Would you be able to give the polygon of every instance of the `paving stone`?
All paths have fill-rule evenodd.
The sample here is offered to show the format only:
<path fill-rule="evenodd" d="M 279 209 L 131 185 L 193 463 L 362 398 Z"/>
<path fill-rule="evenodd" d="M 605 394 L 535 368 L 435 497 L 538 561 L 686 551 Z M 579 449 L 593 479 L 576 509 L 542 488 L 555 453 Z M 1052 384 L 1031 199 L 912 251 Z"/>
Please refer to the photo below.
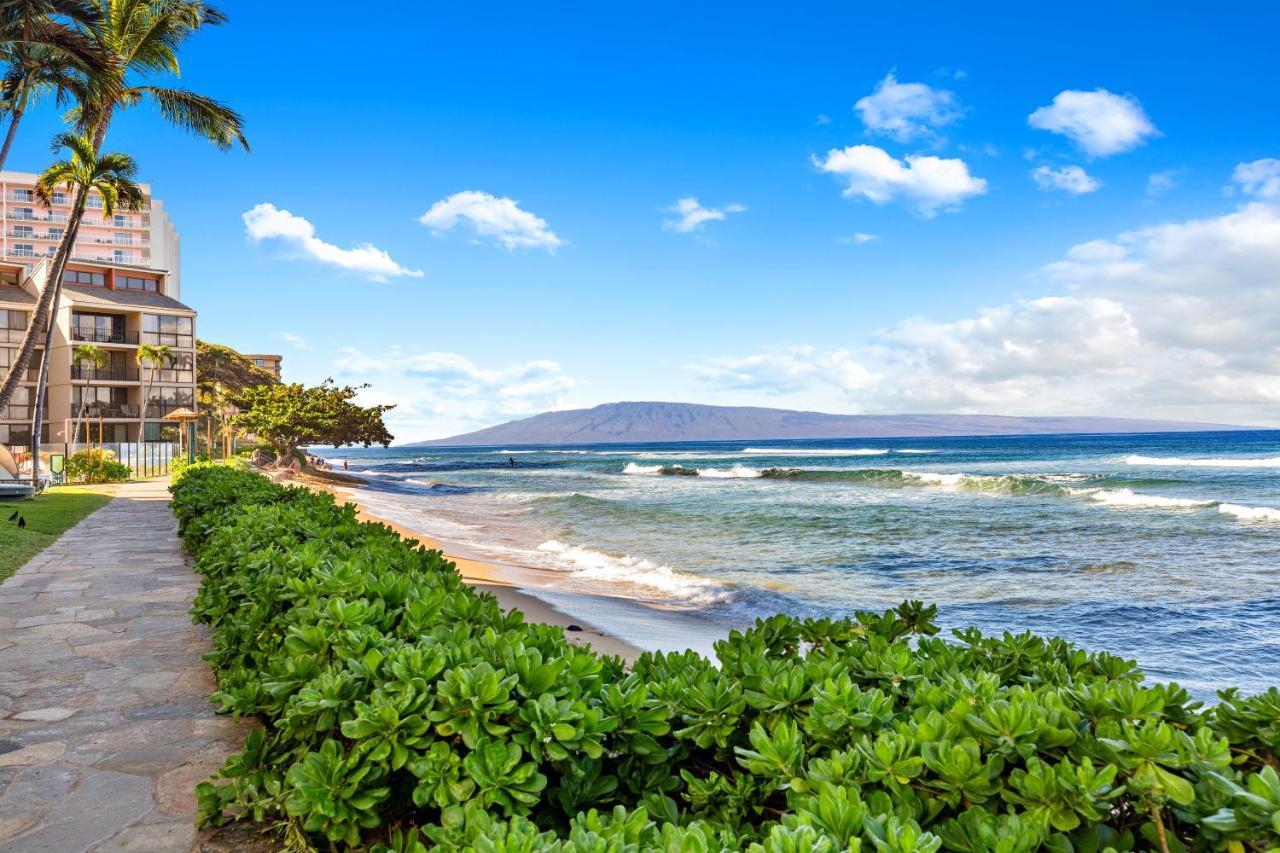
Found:
<path fill-rule="evenodd" d="M 208 698 L 216 683 L 201 656 L 211 650 L 206 630 L 191 624 L 188 610 L 199 583 L 181 549 L 162 480 L 122 485 L 116 499 L 79 523 L 0 586 L 0 845 L 0 853 L 35 851 L 253 851 L 274 849 L 270 838 L 249 827 L 196 832 L 194 787 L 220 768 L 229 753 L 238 751 L 253 723 L 217 716 Z"/>
<path fill-rule="evenodd" d="M 23 711 L 13 714 L 13 719 L 24 721 L 33 721 L 54 722 L 67 719 L 76 713 L 75 709 L 56 707 L 47 707 Z"/>

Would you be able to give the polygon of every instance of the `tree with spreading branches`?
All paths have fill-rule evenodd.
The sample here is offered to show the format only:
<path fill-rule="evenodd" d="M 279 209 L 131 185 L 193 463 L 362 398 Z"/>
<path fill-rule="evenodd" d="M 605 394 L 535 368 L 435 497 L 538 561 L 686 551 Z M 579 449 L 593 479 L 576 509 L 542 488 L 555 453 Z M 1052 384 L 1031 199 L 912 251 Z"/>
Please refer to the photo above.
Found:
<path fill-rule="evenodd" d="M 393 438 L 383 423 L 383 414 L 395 407 L 391 405 L 360 406 L 352 401 L 365 386 L 338 386 L 329 379 L 320 385 L 309 387 L 296 383 L 252 386 L 229 394 L 230 400 L 240 411 L 232 420 L 234 426 L 248 432 L 271 444 L 275 452 L 277 466 L 288 466 L 301 446 L 326 444 L 336 447 L 355 445 L 370 446 L 374 444 L 389 445 Z"/>

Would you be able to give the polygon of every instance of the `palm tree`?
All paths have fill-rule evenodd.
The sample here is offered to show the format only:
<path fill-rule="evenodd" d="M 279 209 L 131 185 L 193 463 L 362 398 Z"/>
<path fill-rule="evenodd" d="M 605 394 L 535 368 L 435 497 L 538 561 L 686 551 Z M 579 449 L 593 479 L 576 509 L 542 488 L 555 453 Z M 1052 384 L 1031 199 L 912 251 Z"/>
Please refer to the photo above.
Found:
<path fill-rule="evenodd" d="M 73 365 L 79 365 L 90 364 L 95 372 L 105 368 L 110 364 L 110 355 L 100 347 L 90 344 L 76 346 L 73 351 Z M 78 412 L 71 442 L 72 450 L 77 443 L 81 426 L 87 406 L 87 400 L 82 394 L 82 402 Z M 91 391 L 94 387 L 92 381 L 85 387 Z M 100 428 L 99 443 L 102 439 Z"/>
<path fill-rule="evenodd" d="M 97 155 L 87 137 L 61 133 L 54 141 L 54 150 L 70 149 L 72 158 L 54 163 L 41 174 L 36 183 L 36 195 L 45 205 L 50 205 L 54 192 L 64 187 L 73 192 L 73 206 L 68 223 L 68 232 L 78 230 L 84 215 L 90 190 L 96 191 L 102 199 L 102 217 L 109 221 L 117 208 L 132 210 L 142 206 L 144 194 L 135 181 L 136 163 L 129 155 L 121 153 Z M 42 415 L 41 403 L 44 398 L 56 315 L 62 290 L 64 273 L 73 243 L 64 238 L 58 248 L 35 311 L 13 364 L 19 376 L 25 370 L 34 350 L 38 329 L 45 327 L 44 355 L 38 381 L 32 441 L 38 448 Z M 0 389 L 0 407 L 6 405 L 12 393 L 6 380 L 5 387 Z M 38 476 L 39 460 L 36 452 L 33 467 L 33 483 Z"/>
<path fill-rule="evenodd" d="M 0 4 L 0 42 L 5 41 L 5 14 L 10 5 L 47 8 L 81 5 L 90 7 L 94 13 L 77 25 L 75 32 L 92 43 L 94 60 L 74 76 L 67 89 L 79 102 L 73 113 L 83 136 L 89 139 L 89 151 L 95 160 L 114 113 L 150 100 L 168 120 L 226 149 L 238 142 L 248 151 L 239 114 L 211 98 L 185 90 L 136 84 L 155 75 L 167 72 L 178 75 L 177 48 L 200 26 L 224 23 L 223 13 L 201 0 L 79 0 L 3 0 Z M 34 348 L 24 339 L 23 346 L 0 386 L 0 408 L 9 405 Z M 79 218 L 71 217 L 63 234 L 55 257 L 67 256 L 78 235 Z M 38 309 L 49 304 L 46 287 L 28 332 L 33 342 L 35 328 L 49 317 Z M 63 266 L 57 266 L 55 286 L 60 290 Z"/>
<path fill-rule="evenodd" d="M 173 358 L 170 346 L 164 345 L 141 344 L 137 352 L 136 359 L 140 368 L 150 365 L 150 373 L 142 405 L 142 422 L 139 428 L 138 453 L 141 459 L 145 437 L 145 429 L 147 418 L 147 409 L 149 405 L 157 371 L 171 363 Z"/>
<path fill-rule="evenodd" d="M 103 70 L 85 76 L 75 93 L 80 105 L 75 114 L 81 130 L 92 135 L 95 150 L 99 150 L 115 113 L 147 101 L 156 106 L 161 114 L 173 124 L 202 137 L 225 150 L 238 143 L 248 151 L 241 115 L 219 101 L 185 89 L 154 86 L 145 81 L 165 73 L 181 76 L 176 49 L 200 27 L 225 23 L 226 15 L 204 0 L 93 0 L 101 11 L 96 21 L 81 25 L 86 36 L 94 42 Z"/>

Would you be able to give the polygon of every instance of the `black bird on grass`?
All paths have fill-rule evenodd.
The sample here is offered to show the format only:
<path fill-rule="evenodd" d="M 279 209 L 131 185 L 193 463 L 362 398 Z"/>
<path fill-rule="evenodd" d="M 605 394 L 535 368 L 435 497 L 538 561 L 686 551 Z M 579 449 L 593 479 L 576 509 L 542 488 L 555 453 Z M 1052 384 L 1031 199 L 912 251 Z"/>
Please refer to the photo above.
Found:
<path fill-rule="evenodd" d="M 25 529 L 26 523 L 25 517 L 19 517 L 17 524 L 20 529 Z"/>
<path fill-rule="evenodd" d="M 13 523 L 19 516 L 19 512 L 20 511 L 16 510 L 9 516 L 8 521 Z"/>

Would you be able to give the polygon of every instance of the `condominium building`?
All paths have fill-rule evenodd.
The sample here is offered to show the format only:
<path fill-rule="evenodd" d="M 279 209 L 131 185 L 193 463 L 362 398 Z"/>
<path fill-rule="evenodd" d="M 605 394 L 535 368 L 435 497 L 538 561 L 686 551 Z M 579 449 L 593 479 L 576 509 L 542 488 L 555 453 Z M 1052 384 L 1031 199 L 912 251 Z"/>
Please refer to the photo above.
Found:
<path fill-rule="evenodd" d="M 101 218 L 102 198 L 92 194 L 63 279 L 62 299 L 56 315 L 40 443 L 58 445 L 71 441 L 77 417 L 84 417 L 79 441 L 130 442 L 163 440 L 164 415 L 180 407 L 195 408 L 195 311 L 180 302 L 179 238 L 160 201 L 152 198 L 149 185 L 143 185 L 146 201 L 140 211 L 120 211 L 108 220 Z M 54 195 L 48 208 L 34 198 L 35 174 L 0 171 L 0 192 L 3 198 L 3 241 L 0 250 L 0 372 L 9 366 L 33 316 L 38 295 L 49 285 L 55 252 L 70 209 L 70 195 Z M 35 358 L 8 408 L 0 411 L 0 444 L 29 445 L 39 357 Z M 137 354 L 140 344 L 164 344 L 171 349 L 171 361 L 162 366 L 138 365 Z M 73 358 L 76 346 L 94 345 L 104 352 L 108 363 L 100 366 Z"/>
<path fill-rule="evenodd" d="M 282 356 L 277 354 L 244 354 L 244 357 L 250 360 L 257 366 L 271 373 L 277 380 L 281 379 L 281 370 Z"/>

